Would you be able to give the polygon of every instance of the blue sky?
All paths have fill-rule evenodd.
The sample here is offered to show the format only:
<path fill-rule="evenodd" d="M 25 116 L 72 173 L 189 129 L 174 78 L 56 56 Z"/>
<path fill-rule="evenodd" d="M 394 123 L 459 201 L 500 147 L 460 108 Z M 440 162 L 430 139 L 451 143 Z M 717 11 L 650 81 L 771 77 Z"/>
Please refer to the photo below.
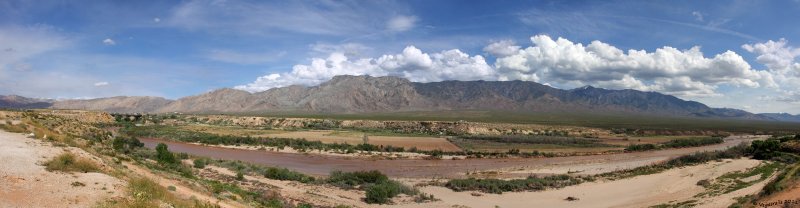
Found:
<path fill-rule="evenodd" d="M 800 1 L 248 1 L 226 0 L 190 1 L 11 1 L 0 1 L 0 93 L 47 98 L 89 98 L 125 95 L 147 95 L 177 98 L 225 87 L 256 91 L 295 84 L 314 85 L 340 74 L 384 76 L 399 76 L 422 82 L 449 80 L 529 80 L 567 89 L 588 85 L 614 89 L 628 88 L 665 93 L 719 107 L 739 108 L 755 112 L 781 112 L 800 113 L 800 22 Z"/>

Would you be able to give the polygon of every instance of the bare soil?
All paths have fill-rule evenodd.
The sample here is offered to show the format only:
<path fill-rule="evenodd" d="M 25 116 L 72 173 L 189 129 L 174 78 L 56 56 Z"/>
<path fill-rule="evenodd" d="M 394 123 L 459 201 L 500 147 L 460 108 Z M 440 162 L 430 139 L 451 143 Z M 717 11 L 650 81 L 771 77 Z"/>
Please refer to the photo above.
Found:
<path fill-rule="evenodd" d="M 703 187 L 696 185 L 697 181 L 705 179 L 712 179 L 729 172 L 743 170 L 756 166 L 762 162 L 757 160 L 745 159 L 738 159 L 719 162 L 712 162 L 701 165 L 673 169 L 657 174 L 639 176 L 627 179 L 612 181 L 603 181 L 586 183 L 561 189 L 536 192 L 521 192 L 497 194 L 481 194 L 477 196 L 469 192 L 455 192 L 447 188 L 435 186 L 422 187 L 421 191 L 431 194 L 443 201 L 426 205 L 432 207 L 455 207 L 459 206 L 476 207 L 619 207 L 648 207 L 671 202 L 680 202 L 692 200 L 698 200 L 698 207 L 725 207 L 734 202 L 732 198 L 756 193 L 765 185 L 766 181 L 758 183 L 748 188 L 715 197 L 695 199 L 695 195 L 704 191 Z M 564 200 L 568 197 L 573 197 L 579 199 L 574 201 Z"/>
<path fill-rule="evenodd" d="M 101 173 L 75 173 L 49 172 L 40 164 L 66 151 L 71 152 L 77 156 L 90 159 L 102 166 L 102 161 L 81 149 L 69 147 L 54 147 L 50 143 L 27 138 L 22 134 L 0 131 L 0 173 L 0 207 L 91 207 L 108 198 L 123 196 L 125 191 L 125 182 L 111 176 Z"/>

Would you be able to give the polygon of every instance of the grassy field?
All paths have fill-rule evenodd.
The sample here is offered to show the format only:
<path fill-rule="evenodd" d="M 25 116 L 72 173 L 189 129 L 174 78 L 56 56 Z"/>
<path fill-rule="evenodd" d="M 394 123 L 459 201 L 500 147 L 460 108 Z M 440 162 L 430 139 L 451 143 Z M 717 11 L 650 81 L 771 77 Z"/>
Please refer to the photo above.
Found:
<path fill-rule="evenodd" d="M 739 132 L 744 133 L 779 132 L 793 133 L 800 131 L 800 123 L 730 119 L 697 118 L 691 117 L 677 117 L 629 114 L 610 114 L 576 112 L 542 113 L 488 111 L 439 111 L 435 112 L 409 112 L 387 113 L 339 114 L 297 113 L 252 113 L 239 115 L 311 118 L 348 119 L 383 120 L 420 120 L 443 121 L 457 121 L 462 120 L 474 122 L 508 123 L 577 126 L 593 127 L 611 129 L 619 128 L 630 129 L 688 131 L 694 130 Z"/>

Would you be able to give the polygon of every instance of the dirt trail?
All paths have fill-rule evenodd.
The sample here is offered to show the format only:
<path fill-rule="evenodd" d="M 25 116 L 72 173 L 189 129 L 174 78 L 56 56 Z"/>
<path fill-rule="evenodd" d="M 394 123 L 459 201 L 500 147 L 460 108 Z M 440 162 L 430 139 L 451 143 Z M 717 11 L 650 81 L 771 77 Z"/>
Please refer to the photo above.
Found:
<path fill-rule="evenodd" d="M 49 172 L 39 164 L 62 153 L 67 150 L 81 157 L 89 158 L 101 164 L 99 159 L 95 158 L 81 149 L 69 147 L 54 147 L 49 143 L 28 138 L 21 134 L 0 131 L 0 181 L 0 207 L 91 207 L 103 200 L 113 197 L 121 197 L 125 191 L 125 183 L 117 178 L 101 173 L 73 173 Z"/>
<path fill-rule="evenodd" d="M 641 166 L 683 155 L 701 151 L 709 151 L 725 149 L 743 142 L 749 142 L 764 136 L 733 136 L 726 138 L 725 143 L 700 147 L 620 154 L 543 158 L 513 158 L 491 159 L 439 160 L 402 159 L 390 160 L 375 160 L 308 154 L 299 154 L 252 150 L 248 150 L 214 147 L 155 139 L 140 139 L 147 147 L 152 148 L 159 142 L 167 143 L 172 151 L 222 159 L 237 160 L 272 166 L 283 167 L 314 175 L 325 175 L 334 170 L 350 171 L 363 170 L 379 170 L 390 176 L 412 178 L 449 177 L 463 177 L 467 171 L 476 171 L 497 170 L 510 173 L 502 176 L 526 176 L 531 173 L 560 173 L 570 171 L 583 171 L 587 173 L 599 173 Z"/>

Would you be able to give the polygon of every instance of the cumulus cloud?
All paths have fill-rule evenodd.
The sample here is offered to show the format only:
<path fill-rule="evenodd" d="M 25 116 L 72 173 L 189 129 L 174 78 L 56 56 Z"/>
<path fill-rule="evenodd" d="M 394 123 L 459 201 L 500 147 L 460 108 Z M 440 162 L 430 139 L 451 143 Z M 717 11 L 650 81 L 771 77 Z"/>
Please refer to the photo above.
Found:
<path fill-rule="evenodd" d="M 275 73 L 260 77 L 252 83 L 235 87 L 235 88 L 254 92 L 267 90 L 273 88 L 298 84 L 303 85 L 316 85 L 328 80 L 336 75 L 351 75 L 394 76 L 403 77 L 415 82 L 430 82 L 448 80 L 468 80 L 493 79 L 495 72 L 493 68 L 485 62 L 485 58 L 479 55 L 472 56 L 456 49 L 443 51 L 436 53 L 428 54 L 413 46 L 408 46 L 401 53 L 385 55 L 375 58 L 368 58 L 352 59 L 340 52 L 334 52 L 326 58 L 314 58 L 309 65 L 295 65 L 290 73 Z"/>
<path fill-rule="evenodd" d="M 517 54 L 521 47 L 517 45 L 516 44 L 513 40 L 503 40 L 495 42 L 494 42 L 483 48 L 483 52 L 484 51 L 496 57 L 504 57 L 509 56 L 515 54 Z"/>
<path fill-rule="evenodd" d="M 624 50 L 600 41 L 593 41 L 586 45 L 573 42 L 563 38 L 552 38 L 546 35 L 531 36 L 532 45 L 524 48 L 509 40 L 499 41 L 490 44 L 483 49 L 497 58 L 494 65 L 489 65 L 483 56 L 468 54 L 456 49 L 427 54 L 414 46 L 407 46 L 401 53 L 384 55 L 372 58 L 356 58 L 339 50 L 334 50 L 325 58 L 313 58 L 309 64 L 294 65 L 291 72 L 270 74 L 258 78 L 255 82 L 235 87 L 253 92 L 297 84 L 311 86 L 324 82 L 336 75 L 362 75 L 403 77 L 416 82 L 431 82 L 447 80 L 517 80 L 534 81 L 565 89 L 589 85 L 613 89 L 633 89 L 645 91 L 654 91 L 684 97 L 717 97 L 722 95 L 717 90 L 723 85 L 727 86 L 753 88 L 778 86 L 779 80 L 770 71 L 753 69 L 741 56 L 731 51 L 709 56 L 704 55 L 699 46 L 682 50 L 667 46 L 652 51 L 638 50 Z"/>
<path fill-rule="evenodd" d="M 533 46 L 521 50 L 516 54 L 497 59 L 495 64 L 501 80 L 512 80 L 516 79 L 533 81 L 544 80 L 551 83 L 559 83 L 565 87 L 591 84 L 609 88 L 628 88 L 657 91 L 675 95 L 690 96 L 714 96 L 719 94 L 714 93 L 717 85 L 726 84 L 751 87 L 774 86 L 770 74 L 764 71 L 753 70 L 743 58 L 734 52 L 729 51 L 706 58 L 698 47 L 682 50 L 666 46 L 651 52 L 640 50 L 630 50 L 626 52 L 606 43 L 594 41 L 587 45 L 572 42 L 563 38 L 553 39 L 546 35 L 538 35 L 531 38 Z"/>
<path fill-rule="evenodd" d="M 415 16 L 406 16 L 401 15 L 391 18 L 387 23 L 387 29 L 391 31 L 397 32 L 401 32 L 409 30 L 413 28 L 418 20 L 419 19 Z"/>
<path fill-rule="evenodd" d="M 110 45 L 116 45 L 116 42 L 113 40 L 109 38 L 104 39 L 102 42 L 104 45 L 112 46 Z"/>
<path fill-rule="evenodd" d="M 161 21 L 161 19 L 157 17 L 152 20 L 156 23 L 162 22 Z"/>
<path fill-rule="evenodd" d="M 95 85 L 94 86 L 96 87 L 100 87 L 109 85 L 109 82 L 97 82 L 93 84 Z"/>
<path fill-rule="evenodd" d="M 800 64 L 794 60 L 800 55 L 800 48 L 796 48 L 788 45 L 788 41 L 782 38 L 777 41 L 769 40 L 763 43 L 749 44 L 742 45 L 743 49 L 756 55 L 756 61 L 764 65 L 770 73 L 777 84 L 777 94 L 768 96 L 770 101 L 777 101 L 795 104 L 800 103 Z"/>
<path fill-rule="evenodd" d="M 748 44 L 742 45 L 742 48 L 749 52 L 753 53 L 757 55 L 757 61 L 767 66 L 771 70 L 784 70 L 791 69 L 795 64 L 794 59 L 800 55 L 800 48 L 794 48 L 787 45 L 788 43 L 787 39 L 782 38 L 777 41 L 770 40 L 764 43 Z"/>

